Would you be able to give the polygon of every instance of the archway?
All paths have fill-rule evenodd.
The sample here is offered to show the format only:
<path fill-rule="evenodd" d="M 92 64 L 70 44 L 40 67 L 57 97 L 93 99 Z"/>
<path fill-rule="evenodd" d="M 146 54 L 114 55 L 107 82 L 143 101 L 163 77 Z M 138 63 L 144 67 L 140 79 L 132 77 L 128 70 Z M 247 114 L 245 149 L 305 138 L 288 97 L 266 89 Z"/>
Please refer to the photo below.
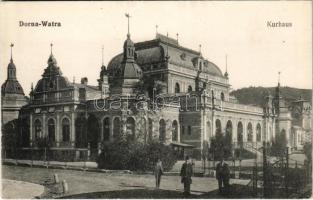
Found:
<path fill-rule="evenodd" d="M 242 122 L 239 122 L 237 126 L 237 142 L 241 144 L 243 143 L 243 126 Z"/>
<path fill-rule="evenodd" d="M 93 115 L 91 115 L 88 117 L 87 126 L 87 140 L 89 144 L 90 142 L 90 147 L 92 148 L 96 148 L 98 147 L 99 137 L 100 132 L 99 125 L 97 118 Z"/>
<path fill-rule="evenodd" d="M 216 137 L 218 134 L 222 134 L 222 131 L 221 122 L 218 118 L 215 122 L 215 133 Z"/>
<path fill-rule="evenodd" d="M 192 86 L 190 84 L 188 87 L 188 93 L 192 92 Z"/>
<path fill-rule="evenodd" d="M 251 122 L 249 122 L 247 128 L 247 140 L 248 142 L 252 142 L 253 140 L 253 130 Z"/>
<path fill-rule="evenodd" d="M 176 83 L 175 86 L 175 93 L 180 93 L 180 87 L 179 83 Z"/>
<path fill-rule="evenodd" d="M 109 117 L 107 117 L 103 119 L 103 140 L 105 141 L 109 141 L 110 137 L 110 126 Z"/>
<path fill-rule="evenodd" d="M 178 135 L 178 124 L 176 120 L 174 120 L 172 124 L 172 141 L 177 141 Z"/>
<path fill-rule="evenodd" d="M 159 141 L 164 142 L 165 142 L 166 132 L 166 124 L 164 119 L 161 119 L 159 122 Z"/>

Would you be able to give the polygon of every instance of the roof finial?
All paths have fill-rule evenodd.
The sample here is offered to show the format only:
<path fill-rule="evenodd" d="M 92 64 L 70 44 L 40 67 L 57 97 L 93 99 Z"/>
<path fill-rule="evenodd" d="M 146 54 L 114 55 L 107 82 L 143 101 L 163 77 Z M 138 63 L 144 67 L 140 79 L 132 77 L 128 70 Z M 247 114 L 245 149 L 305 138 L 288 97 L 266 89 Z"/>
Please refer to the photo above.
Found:
<path fill-rule="evenodd" d="M 129 18 L 132 17 L 128 14 L 130 13 L 125 13 L 126 18 L 127 16 L 128 22 L 128 32 L 127 37 L 130 37 L 130 27 Z"/>
<path fill-rule="evenodd" d="M 199 52 L 201 55 L 201 49 L 202 45 L 200 43 L 199 45 Z"/>
<path fill-rule="evenodd" d="M 104 64 L 104 46 L 102 44 L 102 67 Z"/>
<path fill-rule="evenodd" d="M 11 60 L 10 58 L 11 62 L 13 61 L 12 56 L 12 49 L 14 45 L 13 43 L 10 44 L 11 52 Z"/>
<path fill-rule="evenodd" d="M 33 82 L 31 82 L 31 91 L 33 91 Z"/>
<path fill-rule="evenodd" d="M 75 76 L 73 76 L 73 84 L 75 84 Z"/>
<path fill-rule="evenodd" d="M 228 69 L 227 62 L 227 55 L 226 53 L 225 59 L 225 63 L 226 67 L 225 65 L 226 69 L 224 75 L 227 79 L 228 77 L 228 71 L 227 67 Z"/>
<path fill-rule="evenodd" d="M 50 44 L 51 52 L 51 56 L 53 54 L 53 50 L 52 52 L 53 47 L 53 43 Z"/>
<path fill-rule="evenodd" d="M 176 32 L 177 42 L 178 44 L 178 38 L 179 34 L 177 33 Z"/>
<path fill-rule="evenodd" d="M 278 75 L 278 84 L 280 87 L 280 76 L 281 72 L 279 70 Z"/>
<path fill-rule="evenodd" d="M 156 30 L 156 36 L 158 33 L 158 25 L 155 26 Z"/>

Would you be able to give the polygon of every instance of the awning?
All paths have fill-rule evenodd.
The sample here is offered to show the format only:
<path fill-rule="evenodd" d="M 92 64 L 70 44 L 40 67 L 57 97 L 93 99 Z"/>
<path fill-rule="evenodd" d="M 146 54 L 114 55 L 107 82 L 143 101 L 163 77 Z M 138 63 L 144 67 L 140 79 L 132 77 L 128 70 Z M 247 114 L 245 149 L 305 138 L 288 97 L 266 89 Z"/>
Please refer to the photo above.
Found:
<path fill-rule="evenodd" d="M 171 142 L 171 145 L 176 146 L 187 148 L 194 148 L 194 146 L 189 144 L 182 143 L 178 142 Z"/>

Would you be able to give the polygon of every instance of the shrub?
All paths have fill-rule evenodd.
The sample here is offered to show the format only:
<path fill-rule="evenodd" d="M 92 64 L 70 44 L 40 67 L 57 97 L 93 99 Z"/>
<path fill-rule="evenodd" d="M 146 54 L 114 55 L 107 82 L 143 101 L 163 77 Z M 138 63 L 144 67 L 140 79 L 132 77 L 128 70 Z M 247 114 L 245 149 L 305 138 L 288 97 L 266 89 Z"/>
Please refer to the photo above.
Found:
<path fill-rule="evenodd" d="M 107 142 L 103 144 L 102 152 L 97 159 L 98 167 L 108 169 L 114 169 L 140 171 L 146 171 L 153 170 L 156 162 L 159 157 L 163 163 L 164 170 L 170 170 L 176 162 L 176 158 L 173 150 L 171 147 L 158 142 L 153 142 L 146 144 L 141 143 L 137 142 L 132 142 L 120 140 L 119 141 Z"/>

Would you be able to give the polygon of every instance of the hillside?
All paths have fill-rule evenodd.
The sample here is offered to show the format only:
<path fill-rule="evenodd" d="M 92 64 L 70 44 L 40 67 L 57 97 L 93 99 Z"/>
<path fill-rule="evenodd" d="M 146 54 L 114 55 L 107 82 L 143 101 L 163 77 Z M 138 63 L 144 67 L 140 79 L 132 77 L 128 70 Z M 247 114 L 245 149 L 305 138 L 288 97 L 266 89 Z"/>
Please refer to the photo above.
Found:
<path fill-rule="evenodd" d="M 253 105 L 263 106 L 264 102 L 264 98 L 268 95 L 268 91 L 273 97 L 275 94 L 275 87 L 250 87 L 248 88 L 243 88 L 236 90 L 232 91 L 230 94 L 234 96 L 238 99 L 239 103 Z M 312 100 L 312 90 L 310 89 L 302 89 L 287 87 L 281 87 L 281 95 L 289 102 L 290 102 L 297 99 L 301 96 L 302 98 L 311 102 Z"/>

